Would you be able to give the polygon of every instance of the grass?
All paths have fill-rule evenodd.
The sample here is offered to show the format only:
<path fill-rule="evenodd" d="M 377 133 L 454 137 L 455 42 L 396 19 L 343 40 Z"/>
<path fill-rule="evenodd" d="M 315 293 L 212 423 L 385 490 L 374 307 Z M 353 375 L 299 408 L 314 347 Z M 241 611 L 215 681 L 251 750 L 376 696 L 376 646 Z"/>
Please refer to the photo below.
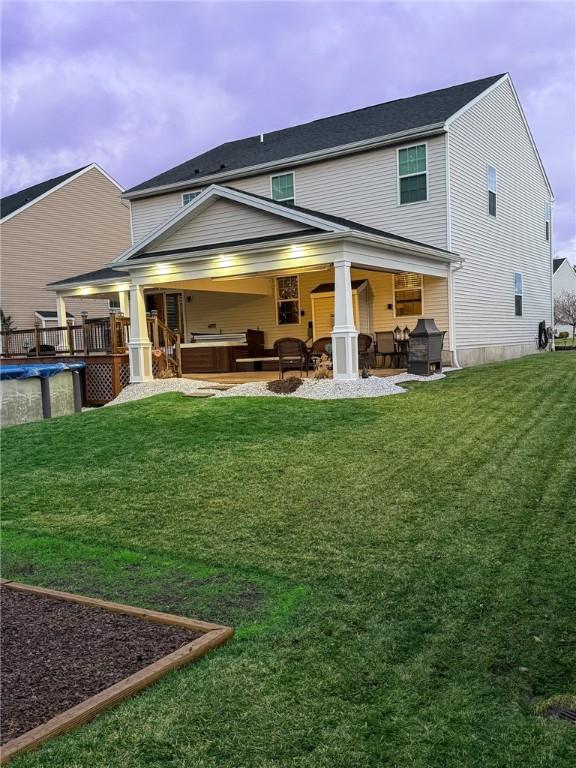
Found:
<path fill-rule="evenodd" d="M 562 347 L 575 348 L 576 350 L 576 342 L 571 335 L 567 338 L 556 338 L 554 341 L 556 348 L 564 348 Z"/>
<path fill-rule="evenodd" d="M 540 703 L 576 694 L 576 656 L 574 638 L 576 468 L 576 353 L 557 353 L 453 373 L 441 382 L 410 385 L 410 395 L 370 400 L 323 402 L 248 398 L 199 401 L 174 394 L 3 431 L 3 502 L 6 554 L 4 575 L 100 594 L 162 609 L 172 600 L 201 618 L 218 620 L 226 600 L 251 586 L 262 599 L 227 610 L 241 631 L 231 643 L 80 729 L 14 761 L 15 768 L 47 766 L 63 768 L 327 768 L 540 768 L 572 766 L 576 755 L 576 727 L 533 716 Z"/>

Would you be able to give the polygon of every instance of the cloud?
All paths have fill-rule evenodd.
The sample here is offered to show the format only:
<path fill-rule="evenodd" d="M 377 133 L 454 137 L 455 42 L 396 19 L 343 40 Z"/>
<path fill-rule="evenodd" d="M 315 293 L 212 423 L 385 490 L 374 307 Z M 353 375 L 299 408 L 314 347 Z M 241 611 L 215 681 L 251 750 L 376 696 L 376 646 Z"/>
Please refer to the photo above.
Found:
<path fill-rule="evenodd" d="M 168 161 L 179 162 L 181 154 L 170 149 L 175 144 L 192 155 L 212 135 L 217 138 L 216 126 L 225 121 L 233 124 L 240 112 L 237 101 L 215 80 L 192 71 L 172 72 L 167 76 L 155 66 L 152 58 L 124 62 L 108 52 L 93 52 L 83 56 L 60 57 L 37 55 L 4 68 L 2 88 L 4 131 L 4 157 L 3 184 L 6 191 L 21 188 L 76 166 L 96 161 L 116 176 L 123 174 L 139 180 L 165 169 Z M 47 130 L 49 124 L 59 122 L 62 131 Z"/>

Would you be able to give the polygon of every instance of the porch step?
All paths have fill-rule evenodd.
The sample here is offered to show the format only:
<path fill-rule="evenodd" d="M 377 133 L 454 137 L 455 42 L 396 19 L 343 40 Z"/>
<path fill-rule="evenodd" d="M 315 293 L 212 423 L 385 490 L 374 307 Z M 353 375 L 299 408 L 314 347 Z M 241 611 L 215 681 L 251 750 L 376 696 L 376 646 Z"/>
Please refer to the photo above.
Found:
<path fill-rule="evenodd" d="M 236 386 L 231 384 L 230 385 L 224 384 L 215 384 L 211 386 L 203 386 L 198 388 L 199 391 L 202 390 L 226 391 Z"/>
<path fill-rule="evenodd" d="M 187 393 L 183 393 L 183 397 L 202 398 L 209 398 L 215 396 L 216 393 L 213 391 L 209 392 L 207 391 L 201 392 L 203 391 L 197 391 L 195 392 Z"/>

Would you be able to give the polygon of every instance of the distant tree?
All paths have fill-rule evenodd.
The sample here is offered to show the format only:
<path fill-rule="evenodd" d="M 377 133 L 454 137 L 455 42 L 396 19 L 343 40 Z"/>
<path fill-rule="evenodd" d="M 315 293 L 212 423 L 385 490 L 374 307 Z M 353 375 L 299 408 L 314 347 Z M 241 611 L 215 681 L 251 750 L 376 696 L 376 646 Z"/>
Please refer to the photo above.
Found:
<path fill-rule="evenodd" d="M 576 292 L 567 291 L 562 293 L 555 299 L 554 306 L 554 315 L 555 323 L 568 325 L 572 327 L 572 338 L 573 344 L 576 334 Z"/>
<path fill-rule="evenodd" d="M 16 326 L 11 316 L 5 314 L 3 310 L 0 307 L 0 329 L 3 331 L 11 331 L 16 330 Z"/>

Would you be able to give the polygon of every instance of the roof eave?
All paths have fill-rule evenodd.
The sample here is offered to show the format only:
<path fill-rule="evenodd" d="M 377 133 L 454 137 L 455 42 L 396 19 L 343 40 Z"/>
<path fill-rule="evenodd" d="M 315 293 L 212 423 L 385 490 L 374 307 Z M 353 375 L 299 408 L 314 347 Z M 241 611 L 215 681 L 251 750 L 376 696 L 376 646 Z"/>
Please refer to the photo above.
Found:
<path fill-rule="evenodd" d="M 224 180 L 255 175 L 270 170 L 276 170 L 285 167 L 293 167 L 338 156 L 365 151 L 383 146 L 393 145 L 414 138 L 426 137 L 440 134 L 445 131 L 445 123 L 441 122 L 384 136 L 343 145 L 313 152 L 292 156 L 269 162 L 214 174 L 165 185 L 138 190 L 124 192 L 122 197 L 130 200 L 204 186 Z"/>

